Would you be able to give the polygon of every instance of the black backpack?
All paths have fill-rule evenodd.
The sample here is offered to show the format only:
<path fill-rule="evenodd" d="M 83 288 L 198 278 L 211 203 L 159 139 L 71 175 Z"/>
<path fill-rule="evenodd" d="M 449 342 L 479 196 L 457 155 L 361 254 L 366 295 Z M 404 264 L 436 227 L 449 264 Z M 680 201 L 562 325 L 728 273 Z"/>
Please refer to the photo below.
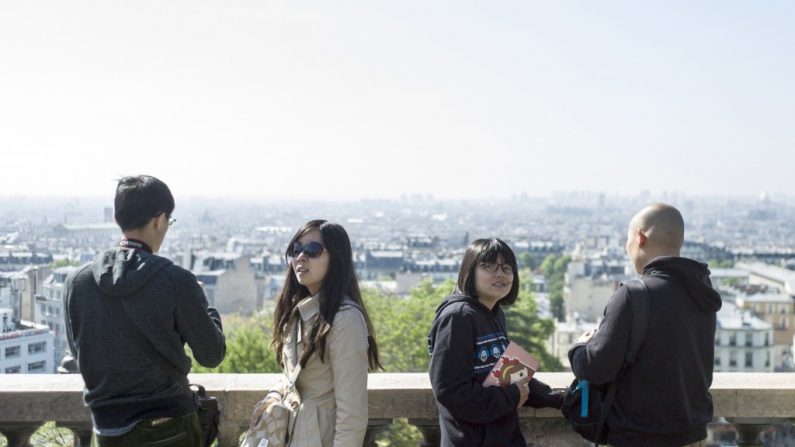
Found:
<path fill-rule="evenodd" d="M 630 295 L 628 300 L 632 317 L 630 333 L 630 346 L 625 356 L 625 360 L 615 379 L 610 384 L 598 385 L 591 384 L 587 381 L 576 378 L 566 391 L 561 409 L 562 414 L 571 424 L 574 430 L 585 439 L 598 444 L 605 444 L 609 433 L 606 421 L 611 409 L 616 392 L 616 383 L 634 360 L 637 353 L 645 338 L 649 319 L 649 293 L 642 280 L 634 279 L 624 283 Z"/>

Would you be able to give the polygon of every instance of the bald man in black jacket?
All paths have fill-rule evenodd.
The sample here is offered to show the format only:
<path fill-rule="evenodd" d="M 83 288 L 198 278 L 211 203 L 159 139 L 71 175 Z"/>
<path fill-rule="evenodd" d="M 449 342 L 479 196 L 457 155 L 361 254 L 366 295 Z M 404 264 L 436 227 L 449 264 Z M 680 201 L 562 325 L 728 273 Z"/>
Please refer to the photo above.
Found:
<path fill-rule="evenodd" d="M 712 288 L 707 265 L 679 256 L 684 237 L 683 217 L 673 206 L 656 203 L 641 210 L 630 222 L 626 250 L 650 295 L 650 319 L 646 336 L 633 364 L 619 375 L 629 345 L 631 318 L 628 302 L 630 296 L 625 285 L 619 288 L 606 306 L 603 319 L 596 332 L 586 332 L 568 352 L 574 375 L 597 385 L 618 380 L 616 398 L 607 420 L 609 444 L 619 447 L 624 446 L 676 447 L 705 445 L 706 425 L 713 419 L 713 406 L 709 389 L 712 383 L 716 313 L 721 307 L 721 296 Z"/>

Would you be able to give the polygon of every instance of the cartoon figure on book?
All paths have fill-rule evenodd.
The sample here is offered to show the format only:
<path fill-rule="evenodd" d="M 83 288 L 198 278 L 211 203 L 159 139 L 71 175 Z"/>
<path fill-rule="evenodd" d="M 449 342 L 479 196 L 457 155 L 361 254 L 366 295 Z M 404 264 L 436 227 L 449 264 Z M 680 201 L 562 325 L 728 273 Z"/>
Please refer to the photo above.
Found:
<path fill-rule="evenodd" d="M 516 257 L 506 243 L 497 238 L 474 240 L 464 254 L 455 292 L 444 300 L 438 308 L 428 339 L 431 360 L 429 374 L 440 417 L 441 446 L 525 446 L 526 442 L 519 427 L 518 410 L 521 406 L 560 408 L 562 401 L 562 391 L 553 389 L 532 377 L 539 363 L 518 345 L 509 341 L 503 306 L 514 304 L 518 296 L 519 286 Z"/>
<path fill-rule="evenodd" d="M 503 387 L 519 382 L 532 376 L 535 370 L 521 362 L 519 358 L 503 356 L 501 357 L 502 363 L 500 369 L 491 371 L 492 376 L 497 378 L 498 384 Z"/>

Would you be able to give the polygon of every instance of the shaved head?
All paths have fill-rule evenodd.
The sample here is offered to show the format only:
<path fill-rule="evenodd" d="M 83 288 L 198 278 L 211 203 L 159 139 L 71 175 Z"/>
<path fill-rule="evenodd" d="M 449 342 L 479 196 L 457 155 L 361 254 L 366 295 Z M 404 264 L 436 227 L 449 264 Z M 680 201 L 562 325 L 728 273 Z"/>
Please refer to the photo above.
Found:
<path fill-rule="evenodd" d="M 661 249 L 673 250 L 678 253 L 684 241 L 684 222 L 681 213 L 673 206 L 661 203 L 657 203 L 646 207 L 636 214 L 631 223 L 631 227 L 644 233 L 648 239 L 649 243 Z"/>
<path fill-rule="evenodd" d="M 636 272 L 642 273 L 645 265 L 657 256 L 679 256 L 684 239 L 684 224 L 682 215 L 677 209 L 670 205 L 661 203 L 656 203 L 646 207 L 636 214 L 630 221 L 626 247 L 627 252 L 635 267 Z"/>

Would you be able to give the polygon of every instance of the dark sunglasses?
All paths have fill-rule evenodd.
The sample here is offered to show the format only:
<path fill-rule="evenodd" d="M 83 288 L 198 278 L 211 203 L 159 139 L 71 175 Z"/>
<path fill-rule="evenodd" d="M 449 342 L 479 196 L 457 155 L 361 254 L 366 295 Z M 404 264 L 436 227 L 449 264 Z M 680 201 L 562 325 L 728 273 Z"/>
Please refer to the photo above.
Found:
<path fill-rule="evenodd" d="M 309 258 L 312 259 L 319 257 L 325 250 L 325 248 L 320 242 L 313 241 L 303 244 L 300 242 L 295 242 L 288 248 L 287 253 L 287 257 L 291 259 L 297 258 L 302 252 Z"/>

